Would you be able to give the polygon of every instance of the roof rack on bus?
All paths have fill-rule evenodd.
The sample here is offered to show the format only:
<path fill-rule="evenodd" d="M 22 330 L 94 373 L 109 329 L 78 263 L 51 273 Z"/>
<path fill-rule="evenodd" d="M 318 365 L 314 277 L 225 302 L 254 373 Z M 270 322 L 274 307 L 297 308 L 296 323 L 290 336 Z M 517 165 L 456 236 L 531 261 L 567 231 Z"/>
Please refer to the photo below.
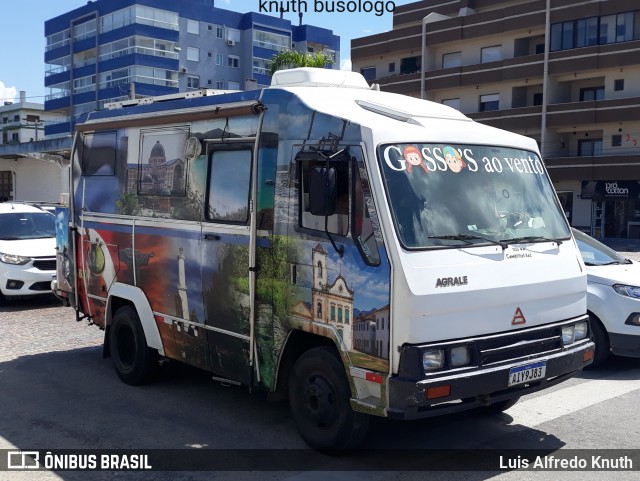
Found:
<path fill-rule="evenodd" d="M 110 110 L 114 110 L 132 106 L 144 105 L 149 104 L 173 100 L 186 99 L 202 97 L 236 92 L 238 91 L 232 90 L 202 89 L 194 90 L 172 94 L 139 98 L 107 103 L 105 105 L 105 109 Z"/>

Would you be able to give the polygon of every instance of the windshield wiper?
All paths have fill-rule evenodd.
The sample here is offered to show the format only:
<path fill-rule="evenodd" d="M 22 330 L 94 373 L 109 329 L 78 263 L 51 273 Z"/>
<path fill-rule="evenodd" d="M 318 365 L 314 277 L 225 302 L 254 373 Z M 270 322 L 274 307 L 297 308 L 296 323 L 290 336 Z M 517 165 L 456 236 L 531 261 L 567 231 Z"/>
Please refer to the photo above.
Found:
<path fill-rule="evenodd" d="M 525 237 L 520 237 L 509 239 L 504 239 L 500 241 L 509 244 L 528 242 L 556 242 L 559 246 L 563 241 L 556 239 L 549 238 L 541 236 L 523 236 Z"/>
<path fill-rule="evenodd" d="M 453 234 L 455 235 L 450 235 L 428 236 L 429 240 L 430 239 L 455 240 L 465 242 L 468 244 L 473 244 L 472 240 L 481 240 L 497 245 L 501 246 L 504 251 L 507 247 L 507 243 L 503 241 L 498 241 L 487 238 L 482 236 L 465 234 Z"/>

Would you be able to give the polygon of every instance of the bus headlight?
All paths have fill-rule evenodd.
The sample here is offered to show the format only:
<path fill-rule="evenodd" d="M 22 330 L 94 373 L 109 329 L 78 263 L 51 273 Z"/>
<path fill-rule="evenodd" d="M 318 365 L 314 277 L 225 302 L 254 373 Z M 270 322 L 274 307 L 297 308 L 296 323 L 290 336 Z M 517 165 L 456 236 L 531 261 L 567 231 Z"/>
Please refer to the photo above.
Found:
<path fill-rule="evenodd" d="M 588 333 L 587 323 L 585 322 L 581 322 L 577 324 L 576 323 L 574 333 L 575 341 L 578 341 L 586 338 Z"/>
<path fill-rule="evenodd" d="M 572 324 L 572 326 L 568 326 L 563 328 L 562 331 L 562 342 L 565 346 L 574 342 L 575 340 L 575 328 Z"/>
<path fill-rule="evenodd" d="M 454 367 L 463 366 L 469 363 L 470 359 L 470 354 L 468 346 L 460 346 L 451 349 L 451 366 Z"/>
<path fill-rule="evenodd" d="M 430 349 L 423 351 L 422 361 L 424 371 L 429 371 L 442 368 L 444 365 L 444 351 L 441 349 Z"/>

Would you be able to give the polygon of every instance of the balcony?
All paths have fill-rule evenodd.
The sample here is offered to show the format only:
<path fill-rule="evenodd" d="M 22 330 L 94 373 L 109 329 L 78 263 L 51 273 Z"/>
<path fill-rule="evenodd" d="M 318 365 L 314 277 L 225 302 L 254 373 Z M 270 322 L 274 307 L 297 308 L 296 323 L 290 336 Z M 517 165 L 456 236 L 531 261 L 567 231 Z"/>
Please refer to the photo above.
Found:
<path fill-rule="evenodd" d="M 637 155 L 611 155 L 589 156 L 557 157 L 545 159 L 545 164 L 553 181 L 572 180 L 578 179 L 585 180 L 607 180 L 611 179 L 622 180 L 637 180 L 640 176 L 640 149 Z"/>
<path fill-rule="evenodd" d="M 490 126 L 512 131 L 528 129 L 540 129 L 542 124 L 542 106 L 530 106 L 521 108 L 503 109 L 494 111 L 471 113 L 464 114 L 474 120 Z"/>
<path fill-rule="evenodd" d="M 547 126 L 555 128 L 567 127 L 581 125 L 613 123 L 636 121 L 640 118 L 640 97 L 632 97 L 630 98 L 562 103 L 558 104 L 550 104 L 547 108 Z"/>

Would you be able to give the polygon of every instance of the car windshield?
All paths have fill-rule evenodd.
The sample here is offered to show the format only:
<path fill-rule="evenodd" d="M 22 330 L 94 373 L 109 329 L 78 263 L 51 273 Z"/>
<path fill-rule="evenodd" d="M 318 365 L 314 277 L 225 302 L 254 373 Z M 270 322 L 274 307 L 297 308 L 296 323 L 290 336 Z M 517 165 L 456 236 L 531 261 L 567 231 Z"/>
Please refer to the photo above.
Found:
<path fill-rule="evenodd" d="M 542 241 L 566 239 L 570 237 L 569 228 L 539 156 L 533 152 L 504 147 L 452 144 L 413 143 L 384 145 L 377 150 L 392 215 L 400 241 L 405 248 L 416 249 L 435 247 L 458 247 L 462 245 L 496 243 L 505 247 L 508 243 Z"/>
<path fill-rule="evenodd" d="M 606 265 L 627 264 L 632 262 L 612 249 L 593 238 L 576 229 L 572 229 L 582 257 L 587 266 L 599 266 Z"/>
<path fill-rule="evenodd" d="M 55 218 L 52 214 L 44 212 L 35 212 L 31 213 L 17 212 L 0 213 L 0 240 L 22 240 L 40 238 L 49 238 L 55 236 Z"/>

